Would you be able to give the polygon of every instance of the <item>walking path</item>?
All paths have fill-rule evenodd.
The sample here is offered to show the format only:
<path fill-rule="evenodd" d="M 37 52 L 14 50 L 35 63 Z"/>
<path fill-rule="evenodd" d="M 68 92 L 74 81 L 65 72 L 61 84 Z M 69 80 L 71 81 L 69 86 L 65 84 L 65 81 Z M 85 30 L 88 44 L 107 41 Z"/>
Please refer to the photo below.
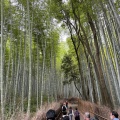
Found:
<path fill-rule="evenodd" d="M 74 111 L 77 106 L 78 109 L 78 104 L 70 104 L 69 102 L 69 107 L 72 107 L 73 111 Z M 80 114 L 80 120 L 84 120 L 83 117 L 83 115 L 79 110 Z M 74 116 L 72 120 L 76 120 L 74 118 Z"/>
<path fill-rule="evenodd" d="M 73 104 L 69 103 L 68 106 L 68 107 L 72 107 L 73 111 L 74 111 L 77 106 L 78 109 L 78 104 Z M 80 114 L 80 120 L 84 120 L 83 117 L 83 115 L 79 110 Z M 74 115 L 72 119 L 72 120 L 76 120 L 74 118 Z M 58 119 L 61 120 L 61 119 L 62 118 Z M 67 112 L 68 112 L 68 111 L 67 110 Z"/>

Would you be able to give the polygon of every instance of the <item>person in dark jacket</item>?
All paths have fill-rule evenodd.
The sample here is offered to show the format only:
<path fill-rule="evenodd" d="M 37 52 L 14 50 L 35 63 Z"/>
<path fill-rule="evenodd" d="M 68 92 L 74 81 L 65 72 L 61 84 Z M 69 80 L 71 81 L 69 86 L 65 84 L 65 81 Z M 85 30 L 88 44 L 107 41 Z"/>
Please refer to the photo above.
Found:
<path fill-rule="evenodd" d="M 68 101 L 66 101 L 66 106 L 68 109 Z"/>
<path fill-rule="evenodd" d="M 66 103 L 63 103 L 62 110 L 63 115 L 65 111 L 65 114 L 67 110 Z"/>
<path fill-rule="evenodd" d="M 49 120 L 55 120 L 56 114 L 55 110 L 51 109 L 47 111 L 46 115 L 46 119 Z"/>
<path fill-rule="evenodd" d="M 75 119 L 76 120 L 80 120 L 80 114 L 77 108 L 76 108 L 74 113 Z"/>

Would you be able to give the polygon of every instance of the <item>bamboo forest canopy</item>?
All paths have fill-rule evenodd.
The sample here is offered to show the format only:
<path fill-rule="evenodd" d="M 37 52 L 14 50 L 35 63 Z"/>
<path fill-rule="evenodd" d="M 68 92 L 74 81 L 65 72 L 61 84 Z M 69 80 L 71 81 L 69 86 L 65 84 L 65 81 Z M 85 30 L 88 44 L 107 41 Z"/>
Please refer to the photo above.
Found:
<path fill-rule="evenodd" d="M 9 117 L 15 114 L 15 110 L 19 108 L 22 112 L 27 112 L 29 117 L 30 113 L 43 106 L 45 102 L 49 103 L 53 101 L 61 98 L 76 97 L 96 103 L 103 104 L 112 108 L 120 107 L 120 0 L 1 0 L 0 4 L 1 14 L 0 46 L 0 86 L 1 116 L 2 120 L 5 120 L 5 113 Z M 65 36 L 68 36 L 65 42 L 64 40 Z"/>

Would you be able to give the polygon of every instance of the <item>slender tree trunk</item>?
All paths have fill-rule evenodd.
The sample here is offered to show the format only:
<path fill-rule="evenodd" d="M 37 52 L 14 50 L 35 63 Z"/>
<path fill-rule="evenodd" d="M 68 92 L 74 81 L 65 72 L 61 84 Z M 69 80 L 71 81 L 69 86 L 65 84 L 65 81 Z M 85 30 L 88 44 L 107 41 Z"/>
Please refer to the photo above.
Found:
<path fill-rule="evenodd" d="M 114 82 L 112 82 L 116 91 L 115 93 L 118 95 L 116 97 L 119 101 L 119 90 L 117 89 L 120 89 L 116 86 L 118 85 L 116 81 L 116 77 L 115 70 L 113 65 L 112 58 L 111 59 L 109 49 L 106 50 L 106 51 L 108 55 L 107 54 L 108 58 L 108 61 L 110 65 L 111 66 L 109 66 L 111 71 L 112 77 Z M 105 41 L 105 46 L 108 48 L 109 48 L 107 41 L 106 39 Z M 103 30 L 104 30 L 104 29 L 103 28 Z"/>
<path fill-rule="evenodd" d="M 91 96 L 92 96 L 92 101 L 94 101 L 96 103 L 97 102 L 97 98 L 96 98 L 96 92 L 95 92 L 96 90 L 95 90 L 95 79 L 93 74 L 93 70 L 92 70 L 92 63 L 90 62 L 89 57 L 88 55 L 85 46 L 83 46 L 84 47 L 85 55 L 86 56 L 87 62 L 88 63 L 88 71 L 89 71 L 90 77 L 89 79 L 90 79 L 90 84 L 89 85 L 90 86 Z M 91 85 L 91 83 L 93 84 Z M 93 87 L 92 86 L 93 86 Z M 92 89 L 92 90 L 91 90 Z"/>
<path fill-rule="evenodd" d="M 78 65 L 81 79 L 80 80 L 81 85 L 84 80 L 83 73 L 81 68 L 82 68 L 80 61 L 80 60 L 77 47 L 74 40 L 71 26 L 70 27 L 70 23 L 67 23 L 68 27 L 70 32 L 71 38 L 74 48 L 77 58 Z M 81 94 L 84 94 L 84 89 L 82 85 L 82 87 L 83 93 Z M 82 96 L 82 98 L 85 99 L 83 95 Z M 68 21 L 69 21 L 69 20 L 68 19 Z"/>
<path fill-rule="evenodd" d="M 95 47 L 96 49 L 96 58 L 97 66 L 99 70 L 98 73 L 99 71 L 100 81 L 100 85 L 103 90 L 104 88 L 104 92 L 102 92 L 103 96 L 103 98 L 102 98 L 104 103 L 107 105 L 107 104 L 111 104 L 110 98 L 108 97 L 110 97 L 106 88 L 106 86 L 103 74 L 100 62 L 100 57 L 99 48 L 97 40 L 97 35 L 95 27 L 92 19 L 90 15 L 89 14 L 88 12 L 87 14 L 88 20 L 93 34 Z"/>
<path fill-rule="evenodd" d="M 32 62 L 31 64 L 32 60 L 32 37 L 31 32 L 32 28 L 30 23 L 30 19 L 29 6 L 29 0 L 27 0 L 27 8 L 28 22 L 28 33 L 29 47 L 29 84 L 28 97 L 28 102 L 27 115 L 28 120 L 30 116 L 31 100 L 31 89 L 32 75 L 32 71 L 31 66 L 32 68 Z"/>
<path fill-rule="evenodd" d="M 9 53 L 8 67 L 6 76 L 6 80 L 5 91 L 4 102 L 5 104 L 3 105 L 7 105 L 6 104 L 7 99 L 6 99 L 8 92 L 9 79 L 10 69 L 11 58 L 11 54 L 10 55 Z M 10 40 L 10 54 L 11 53 L 11 42 Z"/>
<path fill-rule="evenodd" d="M 48 105 L 50 102 L 50 80 L 51 82 L 50 77 L 50 68 L 48 69 L 47 82 L 47 93 Z"/>
<path fill-rule="evenodd" d="M 43 61 L 41 62 L 43 62 L 42 66 L 42 70 L 41 83 L 42 83 L 41 88 L 41 107 L 40 105 L 41 109 L 43 105 L 43 96 L 44 82 L 44 73 L 45 67 L 45 63 L 46 49 L 46 41 L 45 39 L 43 46 Z"/>
<path fill-rule="evenodd" d="M 15 90 L 14 94 L 13 107 L 13 114 L 14 114 L 16 106 L 16 98 L 17 92 L 18 82 L 20 70 L 20 49 L 19 50 L 18 55 L 19 55 L 18 59 L 17 72 L 15 84 Z M 21 49 L 21 39 L 20 41 L 20 47 Z"/>
<path fill-rule="evenodd" d="M 0 63 L 1 69 L 0 67 L 1 71 L 1 76 L 0 74 L 1 78 L 0 84 L 1 88 L 1 119 L 4 120 L 4 95 L 3 90 L 4 92 L 3 83 L 3 0 L 1 0 L 1 44 L 0 49 L 1 47 L 0 51 L 1 49 L 1 59 Z"/>
<path fill-rule="evenodd" d="M 77 90 L 78 91 L 81 98 L 82 98 L 82 95 L 75 82 L 74 80 L 74 85 Z"/>
<path fill-rule="evenodd" d="M 25 78 L 26 72 L 26 33 L 23 35 L 25 35 L 24 40 L 24 59 L 23 57 L 24 61 L 23 65 L 24 63 L 23 68 L 23 74 L 22 87 L 22 112 L 24 112 L 24 98 L 25 84 L 25 80 L 26 76 Z"/>
<path fill-rule="evenodd" d="M 107 15 L 107 11 L 105 9 L 103 3 L 102 5 L 102 1 L 101 4 L 100 4 L 103 10 L 104 15 L 103 13 L 103 15 L 105 19 L 103 20 L 105 20 L 105 24 L 107 29 L 107 32 L 109 36 L 108 36 L 110 40 L 109 43 L 113 49 L 112 50 L 112 54 L 109 56 L 112 58 L 112 56 L 116 55 L 115 56 L 114 58 L 116 59 L 111 59 L 112 60 L 113 70 L 115 71 L 116 75 L 114 76 L 116 80 L 118 77 L 118 86 L 119 84 L 118 90 L 120 87 L 120 80 L 119 82 L 120 75 L 119 71 L 120 71 L 118 67 L 119 67 L 118 60 L 119 62 L 119 58 L 117 61 L 116 53 L 116 49 L 119 48 L 118 45 L 119 47 L 118 42 L 116 46 L 115 42 L 116 44 L 116 37 L 115 39 L 113 32 L 114 34 L 113 28 L 112 30 L 113 26 L 112 28 L 111 24 L 108 19 Z M 114 67 L 114 63 L 116 63 L 116 66 L 115 65 Z M 111 16 L 111 13 L 109 13 L 110 15 L 108 16 Z M 109 49 L 111 48 L 109 47 L 108 47 Z M 115 68 L 115 66 L 116 67 L 116 71 Z M 109 8 L 108 10 L 110 10 Z M 110 19 L 112 19 L 111 17 Z M 106 45 L 108 45 L 107 43 Z M 119 51 L 119 49 L 117 50 Z M 119 56 L 119 52 L 118 53 Z M 120 37 L 119 38 L 120 40 Z M 111 51 L 110 52 L 111 54 Z"/>
<path fill-rule="evenodd" d="M 52 41 L 51 43 L 50 56 L 50 85 L 52 89 L 51 90 L 51 100 L 53 101 L 54 88 L 53 83 L 53 62 L 52 64 L 53 58 L 53 50 Z"/>
<path fill-rule="evenodd" d="M 97 27 L 99 31 L 99 33 L 103 34 L 102 35 L 102 38 L 101 35 L 98 36 L 101 37 L 99 41 L 99 42 L 101 46 L 101 52 L 102 62 L 103 66 L 104 74 L 106 74 L 106 76 L 108 83 L 107 87 L 109 90 L 110 95 L 111 93 L 111 100 L 113 104 L 114 107 L 115 105 L 115 96 L 114 95 L 116 94 L 113 93 L 113 89 L 111 85 L 111 79 L 108 74 L 108 69 L 106 68 L 109 68 L 109 66 L 105 65 L 108 64 L 105 62 L 107 62 L 106 58 L 106 54 L 108 58 L 108 63 L 110 60 L 108 52 L 108 49 L 106 49 L 106 53 L 105 55 L 104 47 L 102 43 L 103 39 L 105 42 L 105 48 L 107 48 L 106 44 L 106 40 L 105 31 L 104 31 L 100 20 L 99 22 L 99 26 L 97 26 Z M 111 68 L 112 63 L 110 63 L 110 66 Z"/>
<path fill-rule="evenodd" d="M 112 56 L 113 58 L 114 51 L 115 53 L 115 48 L 114 47 L 116 46 L 113 46 L 113 42 L 111 41 L 115 40 L 114 35 L 113 37 L 113 33 L 110 28 L 112 28 L 111 24 L 110 24 L 108 19 L 107 16 L 106 10 L 104 8 L 102 3 L 101 2 L 101 7 L 102 7 L 104 12 L 105 22 L 102 23 L 106 23 L 103 25 L 106 25 L 108 36 L 110 40 L 109 42 L 109 40 L 105 41 L 105 43 L 107 47 L 109 49 L 111 50 L 111 51 L 109 53 L 109 50 L 108 51 L 108 54 L 111 53 L 111 52 L 112 51 L 112 52 L 113 53 L 109 55 L 107 56 L 112 58 L 108 60 L 111 62 L 111 61 L 113 62 L 109 65 L 112 67 L 111 71 L 113 75 L 112 76 L 114 80 L 114 83 L 117 95 L 118 99 L 119 100 L 120 100 L 119 97 L 120 99 L 119 95 L 119 91 L 118 93 L 119 89 L 118 91 L 119 87 L 116 87 L 119 85 L 119 81 L 117 84 L 116 80 L 117 78 L 114 64 L 116 62 L 117 63 L 117 61 L 114 62 Z M 117 64 L 115 65 L 119 66 Z M 109 43 L 109 47 L 108 45 Z M 110 48 L 111 46 L 111 49 Z M 116 56 L 116 53 L 115 54 Z M 119 79 L 119 76 L 118 77 Z"/>
<path fill-rule="evenodd" d="M 113 12 L 113 13 L 118 25 L 118 28 L 119 32 L 120 32 L 119 28 L 120 30 L 120 20 L 119 16 L 116 11 L 115 8 L 114 4 L 112 0 L 108 0 L 110 6 Z"/>
<path fill-rule="evenodd" d="M 37 93 L 37 110 L 39 107 L 38 108 L 39 102 L 39 52 L 38 39 L 38 35 L 37 38 L 37 85 L 36 83 L 37 87 L 36 85 L 37 89 L 36 87 L 37 91 L 36 90 Z"/>
<path fill-rule="evenodd" d="M 12 107 L 13 103 L 12 105 L 13 100 L 12 102 L 12 96 L 13 84 L 12 83 L 14 82 L 12 82 L 14 74 L 14 60 L 12 58 L 11 62 L 12 60 L 11 67 L 12 67 L 11 70 L 11 76 L 8 90 L 10 91 L 8 95 L 9 95 L 9 103 L 10 101 L 9 108 L 9 115 L 13 114 L 12 113 Z"/>

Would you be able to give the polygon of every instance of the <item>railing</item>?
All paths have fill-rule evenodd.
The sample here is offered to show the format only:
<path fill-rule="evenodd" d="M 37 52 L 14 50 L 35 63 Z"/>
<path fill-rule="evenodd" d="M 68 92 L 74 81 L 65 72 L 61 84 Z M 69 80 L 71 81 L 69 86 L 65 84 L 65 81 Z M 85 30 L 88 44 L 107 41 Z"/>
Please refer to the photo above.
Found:
<path fill-rule="evenodd" d="M 99 120 L 103 119 L 104 120 L 109 120 L 109 119 L 102 116 L 94 112 L 93 113 L 93 109 L 92 111 L 88 110 L 89 113 L 91 113 L 96 116 L 102 119 Z M 87 112 L 86 111 L 82 109 L 81 112 L 83 113 Z M 79 105 L 79 100 L 78 103 Z"/>
<path fill-rule="evenodd" d="M 61 114 L 62 114 L 62 113 L 61 109 L 60 111 L 55 119 L 56 120 L 58 120 L 59 119 Z"/>

